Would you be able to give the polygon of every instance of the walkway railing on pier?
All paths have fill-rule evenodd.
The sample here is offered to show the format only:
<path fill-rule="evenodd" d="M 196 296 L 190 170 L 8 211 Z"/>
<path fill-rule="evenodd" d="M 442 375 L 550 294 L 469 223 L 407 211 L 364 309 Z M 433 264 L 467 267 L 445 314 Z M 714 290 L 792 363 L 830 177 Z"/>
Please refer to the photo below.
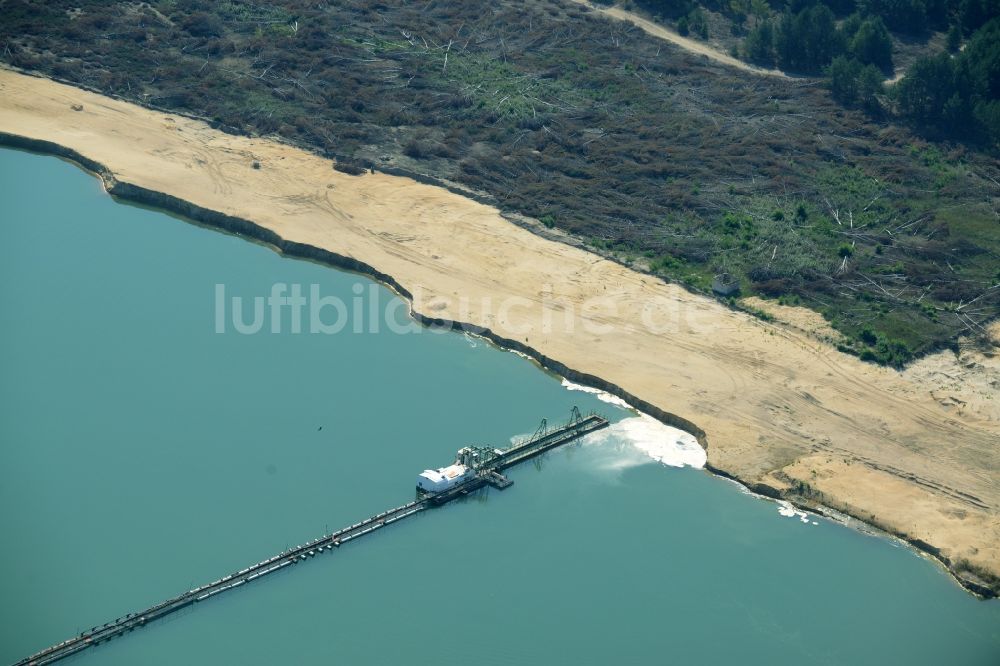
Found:
<path fill-rule="evenodd" d="M 493 456 L 477 466 L 477 476 L 444 492 L 424 496 L 414 501 L 378 514 L 337 531 L 284 551 L 267 559 L 167 600 L 140 612 L 128 614 L 103 625 L 96 626 L 78 635 L 17 662 L 15 666 L 39 666 L 50 664 L 111 639 L 199 602 L 258 579 L 404 519 L 432 506 L 438 506 L 488 485 L 504 488 L 512 483 L 499 472 L 608 425 L 608 421 L 594 413 L 584 418 L 574 406 L 570 421 L 562 427 L 550 430 L 545 420 L 531 438 Z"/>

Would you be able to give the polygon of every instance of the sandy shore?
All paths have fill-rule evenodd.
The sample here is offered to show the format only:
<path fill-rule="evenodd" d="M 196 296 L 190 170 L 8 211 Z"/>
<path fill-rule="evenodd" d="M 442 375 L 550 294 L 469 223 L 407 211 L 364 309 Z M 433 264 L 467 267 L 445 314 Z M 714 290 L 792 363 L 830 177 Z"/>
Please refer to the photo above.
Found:
<path fill-rule="evenodd" d="M 240 229 L 290 252 L 374 273 L 412 299 L 415 313 L 482 326 L 492 338 L 528 353 L 577 382 L 600 386 L 637 403 L 671 424 L 687 424 L 707 448 L 710 468 L 738 479 L 759 492 L 785 496 L 801 504 L 822 503 L 891 532 L 938 556 L 972 590 L 999 590 L 1000 540 L 1000 425 L 987 410 L 957 410 L 935 397 L 924 379 L 864 364 L 838 352 L 796 326 L 764 323 L 704 298 L 572 247 L 541 238 L 502 219 L 497 210 L 436 187 L 385 174 L 348 175 L 332 170 L 330 161 L 271 140 L 230 136 L 193 120 L 164 114 L 42 79 L 0 70 L 0 127 L 8 144 L 20 137 L 55 144 L 34 146 L 52 152 L 63 146 L 102 175 L 112 192 L 182 211 L 208 223 Z"/>

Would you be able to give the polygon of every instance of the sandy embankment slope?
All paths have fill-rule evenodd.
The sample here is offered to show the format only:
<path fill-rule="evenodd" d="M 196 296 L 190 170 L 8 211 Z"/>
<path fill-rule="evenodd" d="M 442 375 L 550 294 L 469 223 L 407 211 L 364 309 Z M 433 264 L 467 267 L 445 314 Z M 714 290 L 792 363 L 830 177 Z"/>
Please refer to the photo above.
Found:
<path fill-rule="evenodd" d="M 504 220 L 494 209 L 433 186 L 385 174 L 350 176 L 332 170 L 330 161 L 273 141 L 230 136 L 192 120 L 163 114 L 38 78 L 0 70 L 0 132 L 56 143 L 108 168 L 107 183 L 129 183 L 252 222 L 282 238 L 357 259 L 390 276 L 413 296 L 415 312 L 477 324 L 580 372 L 593 375 L 703 429 L 711 466 L 762 490 L 801 493 L 936 550 L 954 566 L 964 559 L 980 570 L 1000 576 L 1000 423 L 975 414 L 949 413 L 920 386 L 894 371 L 872 367 L 823 345 L 795 328 L 766 324 L 676 287 L 571 247 L 540 238 Z"/>

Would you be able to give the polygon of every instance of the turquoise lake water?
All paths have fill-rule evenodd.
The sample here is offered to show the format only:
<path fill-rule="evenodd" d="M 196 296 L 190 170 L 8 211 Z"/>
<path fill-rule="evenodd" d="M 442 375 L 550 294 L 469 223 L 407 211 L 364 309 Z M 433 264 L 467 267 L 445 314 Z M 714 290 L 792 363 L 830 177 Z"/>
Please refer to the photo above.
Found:
<path fill-rule="evenodd" d="M 269 249 L 109 198 L 94 178 L 57 159 L 2 149 L 0 156 L 0 332 L 0 659 L 8 663 L 90 627 L 156 602 L 412 498 L 416 473 L 446 464 L 465 443 L 507 444 L 511 436 L 532 432 L 541 418 L 564 421 L 573 405 L 600 411 L 619 423 L 611 432 L 510 471 L 515 486 L 434 510 L 72 658 L 71 664 L 317 663 L 398 664 L 688 664 L 1000 664 L 1000 603 L 974 600 L 935 565 L 907 548 L 824 520 L 781 517 L 776 505 L 698 470 L 663 466 L 634 449 L 620 426 L 635 415 L 569 389 L 528 361 L 459 334 L 378 332 L 319 334 L 215 332 L 215 284 L 246 298 L 268 294 L 274 283 L 319 285 L 322 293 L 398 311 L 396 297 L 358 276 L 278 256 Z"/>

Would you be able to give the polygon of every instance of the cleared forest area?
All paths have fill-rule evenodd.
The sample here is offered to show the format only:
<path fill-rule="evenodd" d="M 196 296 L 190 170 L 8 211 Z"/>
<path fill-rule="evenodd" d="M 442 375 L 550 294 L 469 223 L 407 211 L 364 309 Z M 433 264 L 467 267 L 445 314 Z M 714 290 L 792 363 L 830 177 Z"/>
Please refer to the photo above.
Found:
<path fill-rule="evenodd" d="M 817 79 L 762 77 L 714 64 L 648 35 L 633 25 L 602 18 L 575 3 L 549 0 L 482 2 L 290 2 L 267 4 L 173 0 L 161 2 L 24 2 L 0 1 L 0 53 L 6 63 L 145 104 L 210 119 L 227 132 L 278 136 L 347 164 L 421 174 L 466 188 L 507 211 L 573 234 L 596 251 L 700 291 L 709 291 L 713 275 L 730 272 L 747 292 L 818 310 L 845 336 L 840 347 L 866 359 L 900 366 L 914 356 L 953 344 L 959 335 L 979 335 L 1000 310 L 1000 172 L 994 157 L 961 144 L 927 142 L 902 127 L 838 105 Z"/>

